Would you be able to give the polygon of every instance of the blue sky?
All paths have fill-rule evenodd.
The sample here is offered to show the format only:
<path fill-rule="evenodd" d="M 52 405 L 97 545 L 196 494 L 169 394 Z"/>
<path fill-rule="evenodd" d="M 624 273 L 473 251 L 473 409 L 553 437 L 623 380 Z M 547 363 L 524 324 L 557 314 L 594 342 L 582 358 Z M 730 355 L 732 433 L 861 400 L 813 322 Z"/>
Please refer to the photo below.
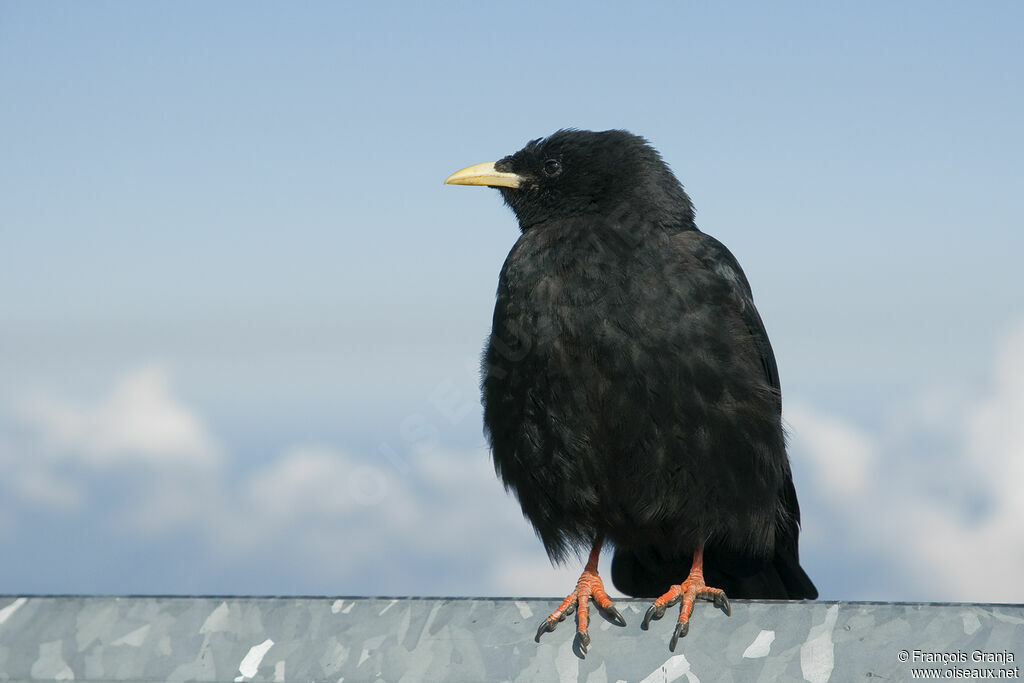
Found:
<path fill-rule="evenodd" d="M 826 598 L 1022 601 L 1016 577 L 1024 563 L 1024 514 L 1014 484 L 1024 480 L 1024 300 L 1019 263 L 1023 251 L 1024 59 L 1018 45 L 1024 11 L 1017 3 L 704 4 L 574 5 L 271 3 L 0 3 L 0 556 L 0 592 L 436 594 L 553 594 L 566 592 L 578 568 L 552 571 L 531 531 L 490 471 L 480 427 L 474 368 L 488 328 L 498 269 L 519 231 L 495 191 L 441 185 L 458 168 L 504 155 L 560 127 L 626 128 L 651 139 L 695 200 L 700 228 L 726 242 L 745 267 L 779 358 L 793 462 L 805 518 L 804 561 Z"/>

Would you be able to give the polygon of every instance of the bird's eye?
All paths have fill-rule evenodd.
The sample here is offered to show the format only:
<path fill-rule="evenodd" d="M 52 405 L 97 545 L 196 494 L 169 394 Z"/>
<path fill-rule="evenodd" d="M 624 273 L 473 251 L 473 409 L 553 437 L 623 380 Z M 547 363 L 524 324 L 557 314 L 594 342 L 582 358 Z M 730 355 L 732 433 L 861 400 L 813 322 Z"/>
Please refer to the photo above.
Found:
<path fill-rule="evenodd" d="M 544 162 L 544 172 L 547 176 L 552 177 L 558 175 L 562 169 L 561 163 L 556 159 L 549 159 Z"/>

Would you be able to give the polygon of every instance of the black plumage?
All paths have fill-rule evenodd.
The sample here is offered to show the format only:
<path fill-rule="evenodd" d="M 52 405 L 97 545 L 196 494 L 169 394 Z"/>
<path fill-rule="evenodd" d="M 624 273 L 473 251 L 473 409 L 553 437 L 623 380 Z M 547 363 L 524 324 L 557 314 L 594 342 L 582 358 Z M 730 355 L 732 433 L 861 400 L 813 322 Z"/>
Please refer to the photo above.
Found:
<path fill-rule="evenodd" d="M 817 591 L 798 563 L 799 510 L 785 447 L 778 372 L 772 348 L 741 267 L 722 243 L 696 229 L 691 201 L 660 156 L 643 138 L 618 130 L 599 132 L 562 130 L 496 162 L 467 169 L 449 179 L 452 183 L 496 185 L 518 218 L 522 233 L 501 270 L 491 334 L 483 358 L 482 389 L 485 425 L 498 475 L 515 494 L 553 561 L 564 561 L 570 553 L 593 549 L 593 571 L 602 540 L 614 544 L 613 581 L 622 592 L 631 595 L 656 597 L 684 578 L 702 550 L 705 579 L 735 598 L 815 598 Z"/>

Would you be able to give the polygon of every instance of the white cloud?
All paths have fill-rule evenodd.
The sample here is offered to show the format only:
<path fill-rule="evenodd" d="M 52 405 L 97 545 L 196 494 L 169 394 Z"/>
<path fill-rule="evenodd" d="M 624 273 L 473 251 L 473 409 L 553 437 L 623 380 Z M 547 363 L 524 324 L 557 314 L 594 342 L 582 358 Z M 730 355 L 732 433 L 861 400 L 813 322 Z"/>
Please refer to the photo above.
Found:
<path fill-rule="evenodd" d="M 575 582 L 580 566 L 554 570 L 514 500 L 501 489 L 486 451 L 415 447 L 400 456 L 353 453 L 334 445 L 313 442 L 287 448 L 269 460 L 248 468 L 240 457 L 228 463 L 196 412 L 173 394 L 166 369 L 147 366 L 124 374 L 109 394 L 89 404 L 41 395 L 20 404 L 11 421 L 18 444 L 0 442 L 0 494 L 6 489 L 24 503 L 54 512 L 75 510 L 74 524 L 102 506 L 112 510 L 98 518 L 108 531 L 120 536 L 125 543 L 183 533 L 193 539 L 189 544 L 224 566 L 285 562 L 297 576 L 328 577 L 330 583 L 376 593 L 566 594 Z"/>
<path fill-rule="evenodd" d="M 10 476 L 9 485 L 16 489 L 22 499 L 46 506 L 58 508 L 74 508 L 79 506 L 82 502 L 83 493 L 82 488 L 68 476 L 53 472 L 44 467 L 23 467 L 15 470 Z"/>
<path fill-rule="evenodd" d="M 900 412 L 899 423 L 885 433 L 871 434 L 841 419 L 796 403 L 787 408 L 794 451 L 808 463 L 810 478 L 801 489 L 805 517 L 815 529 L 814 515 L 827 517 L 840 527 L 831 529 L 831 540 L 815 536 L 813 541 L 840 543 L 872 558 L 870 563 L 880 568 L 872 593 L 857 598 L 908 599 L 901 591 L 911 591 L 915 599 L 1008 602 L 1024 602 L 1024 587 L 1018 578 L 1024 565 L 1024 498 L 1019 491 L 1024 478 L 1024 326 L 1006 339 L 995 365 L 992 392 L 971 406 L 946 397 L 933 401 L 926 397 L 918 403 L 928 409 Z M 907 448 L 927 448 L 936 430 L 950 440 L 951 458 L 934 452 L 909 453 Z M 911 578 L 902 584 L 892 578 L 893 572 Z M 980 504 L 964 491 L 982 492 Z"/>
<path fill-rule="evenodd" d="M 821 479 L 821 484 L 830 491 L 845 498 L 862 494 L 874 467 L 877 448 L 870 437 L 838 418 L 817 413 L 807 406 L 796 403 L 786 406 L 786 420 L 799 438 L 813 462 L 817 476 Z"/>
<path fill-rule="evenodd" d="M 416 585 L 417 565 L 445 566 L 451 576 L 421 590 L 430 593 L 497 595 L 557 595 L 567 593 L 576 582 L 581 566 L 553 569 L 515 501 L 502 490 L 486 452 L 424 448 L 414 449 L 401 469 L 384 460 L 374 461 L 319 444 L 290 448 L 273 461 L 249 474 L 244 484 L 243 517 L 220 529 L 224 542 L 247 546 L 279 538 L 298 548 L 304 559 L 328 568 L 343 583 L 358 573 L 384 572 L 383 564 L 405 564 L 403 577 L 396 579 L 404 586 Z"/>
<path fill-rule="evenodd" d="M 103 467 L 126 462 L 144 462 L 152 464 L 206 466 L 218 464 L 220 457 L 219 450 L 197 416 L 183 404 L 171 395 L 167 372 L 159 366 L 149 366 L 131 372 L 117 383 L 109 397 L 92 406 L 75 404 L 48 396 L 37 396 L 23 403 L 17 416 L 24 425 L 42 438 L 42 443 L 53 455 L 78 459 L 91 466 Z"/>
<path fill-rule="evenodd" d="M 996 363 L 993 394 L 974 409 L 969 417 L 967 427 L 968 456 L 972 465 L 982 471 L 994 473 L 991 482 L 998 498 L 1013 507 L 1024 529 L 1024 497 L 1021 493 L 1021 486 L 1024 482 L 1024 325 L 1003 345 Z"/>
<path fill-rule="evenodd" d="M 12 500 L 54 512 L 76 510 L 75 520 L 88 519 L 125 542 L 186 535 L 194 552 L 206 552 L 217 566 L 237 569 L 275 563 L 297 581 L 348 588 L 351 592 L 562 596 L 574 585 L 581 563 L 553 569 L 514 499 L 503 491 L 484 449 L 454 450 L 433 445 L 401 450 L 400 457 L 349 451 L 343 445 L 313 442 L 286 448 L 270 459 L 248 467 L 239 454 L 229 463 L 195 411 L 173 394 L 166 370 L 150 366 L 126 374 L 108 395 L 91 404 L 46 397 L 23 403 L 10 421 L 13 435 L 0 439 L 0 489 L 16 496 L 0 496 L 0 514 L 9 536 L 20 515 Z M 805 545 L 835 555 L 855 553 L 876 576 L 856 593 L 833 589 L 845 598 L 1022 601 L 1024 596 L 1018 576 L 1024 564 L 1024 497 L 1018 493 L 1024 475 L 1024 328 L 1007 341 L 997 361 L 991 391 L 973 403 L 930 394 L 900 412 L 891 428 L 868 430 L 840 417 L 791 400 L 786 405 L 805 519 Z M 937 461 L 927 447 L 938 433 L 947 452 Z M 958 491 L 983 491 L 982 504 Z M 112 513 L 90 516 L 102 502 Z"/>
<path fill-rule="evenodd" d="M 285 523 L 293 522 L 297 518 L 340 516 L 363 504 L 380 502 L 389 484 L 378 471 L 355 464 L 344 454 L 324 446 L 311 445 L 292 448 L 248 478 L 245 489 L 249 502 L 265 517 Z"/>

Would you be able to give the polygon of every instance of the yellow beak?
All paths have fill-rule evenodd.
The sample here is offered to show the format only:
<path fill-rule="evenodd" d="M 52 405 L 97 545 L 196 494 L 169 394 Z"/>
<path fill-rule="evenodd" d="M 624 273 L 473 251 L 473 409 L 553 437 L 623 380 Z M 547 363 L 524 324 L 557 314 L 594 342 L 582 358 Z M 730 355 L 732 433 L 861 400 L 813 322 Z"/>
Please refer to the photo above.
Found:
<path fill-rule="evenodd" d="M 494 161 L 471 166 L 455 172 L 445 180 L 445 184 L 462 185 L 478 185 L 498 187 L 518 188 L 523 178 L 515 173 L 496 171 Z"/>

